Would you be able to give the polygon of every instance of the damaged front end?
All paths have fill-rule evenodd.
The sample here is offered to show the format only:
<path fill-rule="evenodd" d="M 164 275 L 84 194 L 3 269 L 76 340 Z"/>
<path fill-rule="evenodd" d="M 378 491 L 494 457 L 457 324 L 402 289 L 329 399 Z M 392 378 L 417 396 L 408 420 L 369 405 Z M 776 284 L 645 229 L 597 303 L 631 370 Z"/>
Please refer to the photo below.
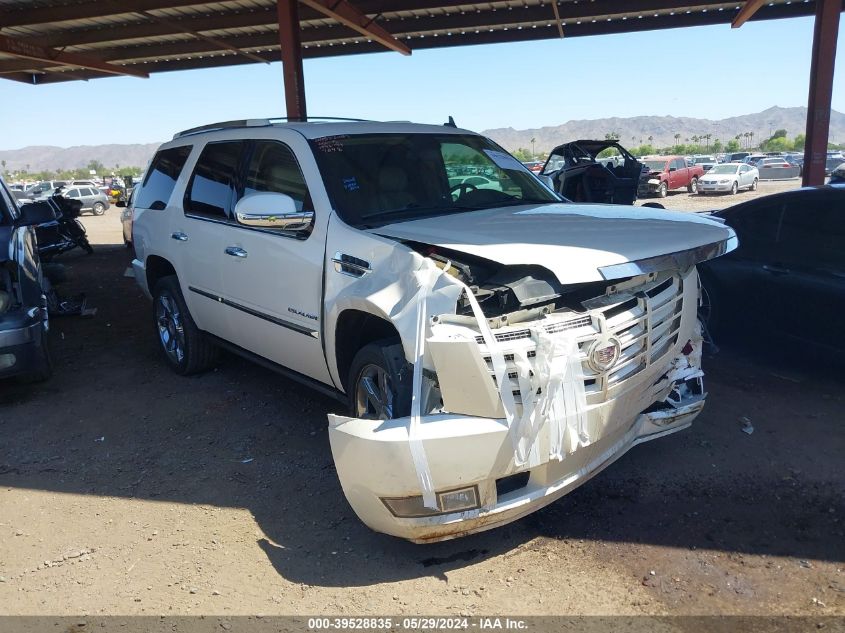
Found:
<path fill-rule="evenodd" d="M 418 292 L 405 300 L 405 311 L 415 309 L 417 334 L 413 352 L 405 354 L 415 369 L 414 408 L 409 418 L 374 420 L 330 416 L 330 438 L 339 478 L 350 504 L 362 520 L 373 529 L 419 542 L 438 541 L 488 529 L 517 519 L 549 503 L 586 481 L 636 444 L 686 428 L 703 408 L 705 396 L 701 366 L 701 331 L 696 314 L 699 292 L 695 261 L 711 257 L 698 252 L 662 257 L 641 266 L 626 264 L 613 274 L 626 274 L 606 281 L 564 285 L 540 266 L 503 266 L 449 250 L 407 242 L 421 261 Z M 443 312 L 442 301 L 427 306 L 425 299 L 438 293 L 451 297 L 455 309 Z"/>

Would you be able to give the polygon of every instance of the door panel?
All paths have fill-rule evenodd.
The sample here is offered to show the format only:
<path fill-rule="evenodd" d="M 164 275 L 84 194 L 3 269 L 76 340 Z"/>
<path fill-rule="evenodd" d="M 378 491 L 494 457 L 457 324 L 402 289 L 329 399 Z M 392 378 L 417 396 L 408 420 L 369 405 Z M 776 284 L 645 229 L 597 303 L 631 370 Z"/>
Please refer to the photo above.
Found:
<path fill-rule="evenodd" d="M 318 234 L 236 226 L 228 227 L 225 248 L 233 249 L 234 254 L 225 256 L 222 265 L 222 280 L 225 297 L 232 305 L 228 313 L 229 340 L 241 347 L 298 372 L 324 382 L 331 383 L 322 349 L 321 333 L 324 243 Z M 271 139 L 253 142 L 244 171 L 243 185 L 238 197 L 258 192 L 283 193 L 292 197 L 298 210 L 315 210 L 302 173 L 293 153 L 286 144 Z M 266 213 L 277 211 L 267 208 Z"/>
<path fill-rule="evenodd" d="M 219 300 L 224 295 L 222 270 L 228 257 L 225 253 L 226 243 L 233 228 L 231 224 L 231 211 L 236 185 L 235 179 L 245 143 L 241 141 L 224 141 L 207 144 L 201 152 L 187 186 L 183 200 L 184 215 L 175 219 L 168 237 L 173 240 L 174 251 L 181 254 L 179 269 L 183 295 L 199 328 L 223 338 L 229 338 L 228 308 Z"/>
<path fill-rule="evenodd" d="M 842 314 L 845 314 L 845 218 L 843 197 L 823 192 L 807 192 L 814 195 L 802 195 L 787 203 L 781 228 L 778 247 L 778 269 L 771 272 L 778 278 L 779 296 L 779 309 L 775 319 L 776 327 L 785 334 L 829 347 L 844 348 L 841 335 Z"/>

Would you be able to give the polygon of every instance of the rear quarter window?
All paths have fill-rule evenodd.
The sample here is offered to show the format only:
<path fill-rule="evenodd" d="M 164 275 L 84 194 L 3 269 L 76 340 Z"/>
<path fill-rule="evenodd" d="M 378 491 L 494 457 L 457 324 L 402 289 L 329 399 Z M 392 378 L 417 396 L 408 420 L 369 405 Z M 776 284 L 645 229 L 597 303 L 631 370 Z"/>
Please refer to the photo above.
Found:
<path fill-rule="evenodd" d="M 157 153 L 153 160 L 135 201 L 135 208 L 151 208 L 154 204 L 158 207 L 162 207 L 167 204 L 180 174 L 190 153 L 192 146 L 188 145 L 162 150 Z"/>

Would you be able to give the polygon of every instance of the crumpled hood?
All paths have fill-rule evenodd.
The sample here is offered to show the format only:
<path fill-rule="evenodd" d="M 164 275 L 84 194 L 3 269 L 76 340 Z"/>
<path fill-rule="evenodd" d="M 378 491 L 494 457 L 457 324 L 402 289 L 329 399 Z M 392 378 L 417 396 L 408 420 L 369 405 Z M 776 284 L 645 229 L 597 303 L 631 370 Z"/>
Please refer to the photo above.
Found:
<path fill-rule="evenodd" d="M 398 223 L 368 230 L 373 233 L 393 238 L 419 242 L 470 254 L 506 265 L 530 264 L 546 267 L 564 284 L 600 281 L 605 278 L 599 268 L 652 258 L 725 241 L 735 237 L 733 230 L 721 223 L 694 214 L 618 205 L 561 204 L 526 205 L 461 213 Z"/>

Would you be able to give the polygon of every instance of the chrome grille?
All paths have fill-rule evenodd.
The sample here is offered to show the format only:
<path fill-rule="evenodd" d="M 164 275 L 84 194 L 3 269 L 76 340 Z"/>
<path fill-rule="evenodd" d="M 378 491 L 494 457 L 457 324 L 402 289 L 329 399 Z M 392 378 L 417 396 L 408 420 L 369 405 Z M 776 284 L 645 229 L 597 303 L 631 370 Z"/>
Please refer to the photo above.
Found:
<path fill-rule="evenodd" d="M 571 331 L 578 343 L 585 386 L 590 404 L 600 403 L 612 396 L 611 391 L 664 357 L 677 342 L 683 307 L 683 280 L 676 274 L 664 273 L 635 292 L 634 296 L 619 303 L 599 309 L 573 319 L 555 320 L 543 325 L 544 331 L 554 334 Z M 505 358 L 515 397 L 519 401 L 519 391 L 515 379 L 518 374 L 512 350 L 523 349 L 531 363 L 536 355 L 535 344 L 528 328 L 494 333 L 496 341 L 511 343 L 505 351 Z M 587 359 L 588 350 L 601 333 L 611 334 L 621 342 L 621 353 L 618 362 L 607 372 L 597 373 L 588 366 Z M 475 338 L 480 347 L 494 383 L 492 360 L 480 335 Z"/>

